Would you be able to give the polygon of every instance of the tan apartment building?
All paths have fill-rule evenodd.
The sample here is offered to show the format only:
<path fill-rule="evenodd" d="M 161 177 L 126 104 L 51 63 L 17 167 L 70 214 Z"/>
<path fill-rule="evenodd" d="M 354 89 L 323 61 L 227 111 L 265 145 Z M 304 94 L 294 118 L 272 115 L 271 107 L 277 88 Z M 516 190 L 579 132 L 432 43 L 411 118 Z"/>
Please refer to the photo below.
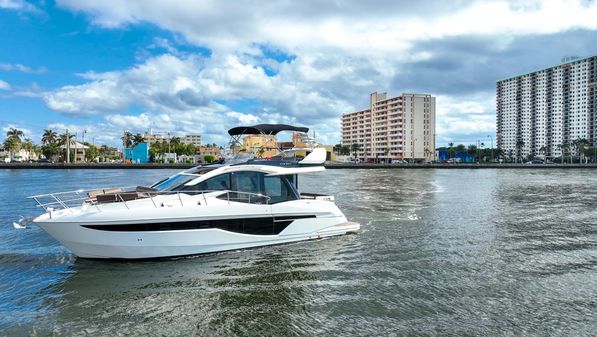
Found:
<path fill-rule="evenodd" d="M 387 98 L 387 93 L 379 93 L 375 92 L 370 94 L 370 105 L 368 109 L 342 114 L 342 137 L 341 144 L 349 147 L 356 143 L 360 145 L 360 149 L 357 153 L 357 158 L 362 161 L 388 162 L 394 159 L 402 159 L 414 162 L 421 161 L 430 161 L 434 158 L 435 148 L 435 97 L 428 94 L 412 94 L 404 93 L 398 97 Z"/>

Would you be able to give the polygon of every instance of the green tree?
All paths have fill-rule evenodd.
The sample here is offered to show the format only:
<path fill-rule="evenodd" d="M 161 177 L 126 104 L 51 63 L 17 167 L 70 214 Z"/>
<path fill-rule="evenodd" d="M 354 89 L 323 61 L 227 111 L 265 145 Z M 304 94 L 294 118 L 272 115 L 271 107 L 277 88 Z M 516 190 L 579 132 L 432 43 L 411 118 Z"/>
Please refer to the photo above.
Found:
<path fill-rule="evenodd" d="M 563 165 L 564 161 L 565 155 L 568 148 L 569 148 L 569 144 L 565 143 L 560 143 L 562 144 L 558 144 L 558 147 L 561 151 L 561 162 Z"/>
<path fill-rule="evenodd" d="M 265 148 L 262 146 L 260 146 L 257 150 L 257 152 L 258 158 L 262 158 L 265 151 Z"/>
<path fill-rule="evenodd" d="M 581 163 L 583 159 L 586 159 L 586 149 L 587 149 L 589 144 L 587 140 L 583 138 L 581 139 L 577 139 L 576 141 L 576 145 L 577 151 L 579 155 L 581 158 Z"/>
<path fill-rule="evenodd" d="M 515 146 L 517 150 L 517 160 L 519 160 L 519 158 L 522 164 L 522 148 L 523 148 L 525 144 L 523 140 L 519 139 L 517 141 Z"/>
<path fill-rule="evenodd" d="M 45 129 L 43 134 L 42 137 L 42 145 L 48 145 L 57 142 L 58 134 L 50 129 Z"/>
<path fill-rule="evenodd" d="M 5 139 L 4 144 L 4 148 L 9 151 L 9 157 L 11 161 L 14 159 L 14 153 L 20 149 L 20 145 L 21 145 L 17 137 L 9 137 Z"/>
<path fill-rule="evenodd" d="M 216 159 L 216 157 L 212 155 L 205 155 L 204 157 L 204 161 L 207 163 L 211 163 L 215 161 Z"/>
<path fill-rule="evenodd" d="M 340 144 L 336 144 L 335 146 L 334 144 L 333 150 L 336 155 L 340 155 L 340 153 L 342 145 Z"/>
<path fill-rule="evenodd" d="M 455 152 L 453 152 L 453 148 L 454 144 L 455 143 L 452 142 L 448 143 L 448 156 L 449 158 L 447 159 L 455 157 Z"/>
<path fill-rule="evenodd" d="M 85 158 L 88 162 L 95 161 L 97 157 L 98 158 L 100 154 L 100 150 L 94 145 L 87 142 L 85 142 L 84 145 L 88 146 L 88 149 L 86 149 L 85 154 Z"/>
<path fill-rule="evenodd" d="M 19 144 L 21 141 L 21 136 L 24 136 L 24 132 L 15 128 L 10 128 L 8 132 L 7 130 L 6 136 L 9 138 L 15 138 L 18 142 Z"/>
<path fill-rule="evenodd" d="M 357 157 L 357 152 L 362 149 L 362 145 L 357 143 L 353 143 L 350 148 L 354 155 L 355 160 Z"/>
<path fill-rule="evenodd" d="M 340 152 L 343 155 L 350 155 L 350 147 L 346 145 L 341 147 Z"/>
<path fill-rule="evenodd" d="M 53 158 L 61 154 L 61 150 L 60 146 L 57 141 L 52 143 L 49 143 L 42 146 L 41 149 L 41 153 L 49 160 L 53 160 Z"/>
<path fill-rule="evenodd" d="M 141 143 L 145 142 L 145 137 L 139 133 L 136 133 L 132 138 L 132 147 L 135 147 Z"/>

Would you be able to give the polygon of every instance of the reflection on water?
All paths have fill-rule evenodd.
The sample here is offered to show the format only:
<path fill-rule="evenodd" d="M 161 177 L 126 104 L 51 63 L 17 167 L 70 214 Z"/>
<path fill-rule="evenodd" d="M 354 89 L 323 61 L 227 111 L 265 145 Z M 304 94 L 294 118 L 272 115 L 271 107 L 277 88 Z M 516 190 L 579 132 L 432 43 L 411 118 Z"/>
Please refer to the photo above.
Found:
<path fill-rule="evenodd" d="M 17 232 L 9 224 L 18 217 L 14 210 L 30 216 L 37 210 L 22 198 L 26 195 L 81 187 L 83 180 L 89 186 L 128 184 L 132 176 L 144 185 L 173 172 L 160 170 L 134 171 L 0 171 L 0 181 L 10 193 L 1 196 L 6 207 L 0 208 L 3 224 L 0 228 L 0 330 L 9 335 L 37 334 L 76 335 L 299 335 L 382 335 L 435 334 L 458 335 L 592 335 L 596 329 L 597 249 L 597 172 L 586 170 L 330 170 L 322 175 L 304 176 L 299 183 L 304 191 L 332 193 L 347 217 L 363 224 L 360 234 L 325 240 L 175 260 L 136 262 L 112 262 L 76 259 L 37 227 Z"/>

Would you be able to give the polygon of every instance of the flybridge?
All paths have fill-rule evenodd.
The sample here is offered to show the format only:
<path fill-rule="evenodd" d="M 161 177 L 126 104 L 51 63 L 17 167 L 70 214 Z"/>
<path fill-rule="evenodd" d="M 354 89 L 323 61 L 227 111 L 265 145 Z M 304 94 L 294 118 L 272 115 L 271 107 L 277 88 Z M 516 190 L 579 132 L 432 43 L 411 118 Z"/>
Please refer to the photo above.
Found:
<path fill-rule="evenodd" d="M 244 152 L 241 137 L 245 135 L 256 135 L 272 137 L 283 131 L 291 131 L 299 133 L 299 138 L 305 145 L 301 147 L 294 147 L 290 149 L 284 150 L 279 146 L 277 142 L 272 141 L 272 146 L 266 146 L 269 148 L 277 148 L 278 154 L 267 160 L 259 159 L 250 159 L 245 163 L 282 166 L 289 166 L 298 164 L 305 165 L 320 165 L 325 162 L 327 155 L 326 150 L 316 143 L 314 139 L 309 138 L 306 133 L 310 130 L 306 127 L 300 127 L 284 124 L 260 124 L 252 126 L 240 126 L 229 129 L 228 132 L 231 137 L 229 144 L 229 149 L 231 153 L 231 158 L 235 157 Z M 236 162 L 228 160 L 227 163 L 235 165 L 244 164 L 245 162 L 241 161 Z M 297 152 L 301 153 L 300 161 Z"/>

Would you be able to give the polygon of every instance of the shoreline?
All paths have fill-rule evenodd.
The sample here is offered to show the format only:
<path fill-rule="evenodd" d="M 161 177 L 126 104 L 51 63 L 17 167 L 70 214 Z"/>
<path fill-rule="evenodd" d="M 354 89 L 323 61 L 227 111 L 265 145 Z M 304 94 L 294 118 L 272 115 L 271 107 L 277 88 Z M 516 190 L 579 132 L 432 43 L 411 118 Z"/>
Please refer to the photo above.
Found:
<path fill-rule="evenodd" d="M 328 169 L 597 169 L 597 164 L 499 164 L 495 163 L 487 164 L 404 164 L 399 165 L 383 164 L 362 164 L 340 163 L 332 163 L 328 162 L 323 165 Z M 145 164 L 101 163 L 79 163 L 75 164 L 55 163 L 0 163 L 0 169 L 186 169 L 198 166 L 195 164 L 159 164 L 155 163 Z"/>

